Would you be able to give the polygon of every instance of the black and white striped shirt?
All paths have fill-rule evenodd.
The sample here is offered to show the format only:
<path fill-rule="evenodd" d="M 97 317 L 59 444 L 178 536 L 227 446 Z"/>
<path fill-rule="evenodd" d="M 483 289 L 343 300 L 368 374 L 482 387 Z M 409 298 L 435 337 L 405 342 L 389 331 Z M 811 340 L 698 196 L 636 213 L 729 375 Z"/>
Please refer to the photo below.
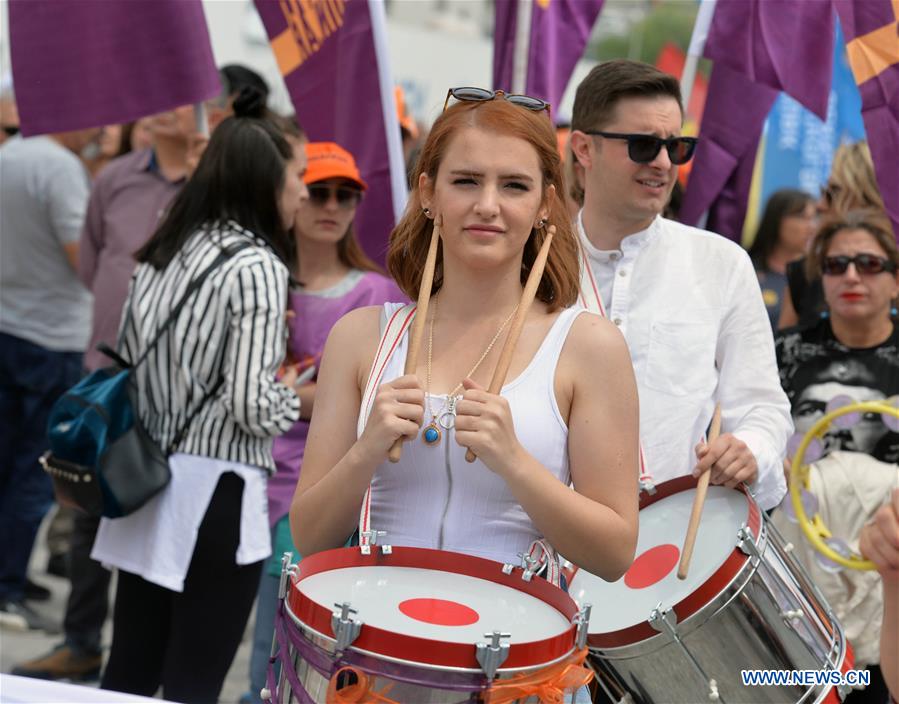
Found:
<path fill-rule="evenodd" d="M 268 246 L 248 231 L 232 223 L 195 233 L 166 268 L 160 271 L 148 264 L 140 264 L 134 273 L 124 311 L 120 342 L 121 355 L 131 361 L 137 360 L 181 298 L 190 283 L 218 257 L 223 248 L 249 242 L 253 245 L 238 252 L 214 270 L 196 291 L 167 332 L 136 372 L 139 415 L 151 437 L 167 449 L 185 420 L 222 376 L 225 382 L 194 417 L 179 444 L 170 451 L 234 461 L 274 470 L 271 448 L 273 438 L 287 431 L 299 417 L 299 400 L 294 391 L 274 379 L 286 352 L 286 312 L 289 271 Z"/>

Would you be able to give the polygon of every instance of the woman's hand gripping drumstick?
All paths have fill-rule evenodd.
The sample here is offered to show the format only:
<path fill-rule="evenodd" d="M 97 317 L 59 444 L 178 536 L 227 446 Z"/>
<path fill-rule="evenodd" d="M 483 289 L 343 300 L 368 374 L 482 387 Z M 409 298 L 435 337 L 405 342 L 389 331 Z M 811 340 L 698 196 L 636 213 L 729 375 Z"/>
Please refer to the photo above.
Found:
<path fill-rule="evenodd" d="M 418 364 L 418 356 L 422 341 L 436 265 L 436 260 L 438 245 L 443 224 L 442 216 L 436 216 L 434 223 L 430 243 L 423 271 L 417 303 L 416 314 L 412 324 L 404 371 L 405 375 L 414 374 Z M 403 439 L 399 437 L 390 448 L 388 455 L 389 460 L 395 464 L 401 459 Z"/>
<path fill-rule="evenodd" d="M 682 551 L 681 558 L 677 573 L 678 578 L 682 580 L 686 578 L 693 552 L 703 508 L 711 475 L 711 470 L 707 470 L 699 478 L 691 514 Z M 721 411 L 720 404 L 716 404 L 708 436 L 708 443 L 712 443 L 719 436 L 721 427 Z"/>
<path fill-rule="evenodd" d="M 523 290 L 521 299 L 488 389 L 490 394 L 499 394 L 503 385 L 511 363 L 513 353 L 543 274 L 552 240 L 556 230 L 555 226 L 550 225 L 540 250 L 534 262 Z M 465 456 L 466 461 L 470 463 L 476 459 L 476 454 L 469 447 Z"/>

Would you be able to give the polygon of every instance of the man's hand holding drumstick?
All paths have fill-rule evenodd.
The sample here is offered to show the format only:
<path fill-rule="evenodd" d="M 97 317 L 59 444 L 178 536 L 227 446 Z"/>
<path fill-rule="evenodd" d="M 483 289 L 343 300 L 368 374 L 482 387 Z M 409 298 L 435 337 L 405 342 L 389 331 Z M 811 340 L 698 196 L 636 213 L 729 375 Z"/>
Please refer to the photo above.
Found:
<path fill-rule="evenodd" d="M 754 455 L 746 444 L 731 433 L 725 433 L 709 443 L 700 443 L 696 446 L 695 450 L 698 461 L 692 473 L 694 477 L 701 477 L 706 471 L 710 471 L 710 484 L 723 485 L 729 488 L 735 488 L 744 482 L 749 483 L 754 482 L 758 474 L 758 466 Z"/>

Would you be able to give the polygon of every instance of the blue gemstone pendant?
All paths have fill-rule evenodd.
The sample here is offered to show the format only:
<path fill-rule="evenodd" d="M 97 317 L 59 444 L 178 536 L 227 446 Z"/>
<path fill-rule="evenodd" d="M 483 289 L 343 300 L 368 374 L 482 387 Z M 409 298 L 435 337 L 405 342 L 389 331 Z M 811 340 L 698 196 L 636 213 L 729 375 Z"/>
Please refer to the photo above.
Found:
<path fill-rule="evenodd" d="M 425 429 L 422 434 L 422 439 L 425 444 L 430 446 L 439 444 L 441 437 L 441 433 L 439 428 L 435 421 L 432 421 Z"/>

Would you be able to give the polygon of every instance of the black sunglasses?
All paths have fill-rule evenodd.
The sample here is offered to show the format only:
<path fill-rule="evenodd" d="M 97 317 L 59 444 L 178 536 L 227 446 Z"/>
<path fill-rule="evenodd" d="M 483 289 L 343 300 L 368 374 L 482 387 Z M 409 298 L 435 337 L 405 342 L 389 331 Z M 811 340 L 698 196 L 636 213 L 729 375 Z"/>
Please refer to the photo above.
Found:
<path fill-rule="evenodd" d="M 19 132 L 19 126 L 3 125 L 1 129 L 7 136 L 11 137 L 17 135 Z"/>
<path fill-rule="evenodd" d="M 448 90 L 443 110 L 445 111 L 449 105 L 450 97 L 462 102 L 485 102 L 500 98 L 504 99 L 514 104 L 532 111 L 538 112 L 543 110 L 550 111 L 550 104 L 541 99 L 530 96 L 518 94 L 508 94 L 504 91 L 500 90 L 495 91 L 476 87 L 456 87 Z"/>
<path fill-rule="evenodd" d="M 897 264 L 885 258 L 870 254 L 863 253 L 851 257 L 844 255 L 825 257 L 822 264 L 822 274 L 836 276 L 845 274 L 848 269 L 849 264 L 854 264 L 858 273 L 865 275 L 874 275 L 886 272 L 893 273 L 897 271 Z"/>
<path fill-rule="evenodd" d="M 332 196 L 336 198 L 338 206 L 343 209 L 349 209 L 356 206 L 361 198 L 361 192 L 357 189 L 349 187 L 335 186 L 320 184 L 313 184 L 307 186 L 310 202 L 318 206 L 324 206 L 329 202 Z"/>
<path fill-rule="evenodd" d="M 662 147 L 666 148 L 670 161 L 677 166 L 687 163 L 692 157 L 699 139 L 692 137 L 674 137 L 665 139 L 651 135 L 642 134 L 617 133 L 601 131 L 585 131 L 585 134 L 612 139 L 625 140 L 627 143 L 628 157 L 637 164 L 646 164 L 652 162 L 660 152 Z"/>

